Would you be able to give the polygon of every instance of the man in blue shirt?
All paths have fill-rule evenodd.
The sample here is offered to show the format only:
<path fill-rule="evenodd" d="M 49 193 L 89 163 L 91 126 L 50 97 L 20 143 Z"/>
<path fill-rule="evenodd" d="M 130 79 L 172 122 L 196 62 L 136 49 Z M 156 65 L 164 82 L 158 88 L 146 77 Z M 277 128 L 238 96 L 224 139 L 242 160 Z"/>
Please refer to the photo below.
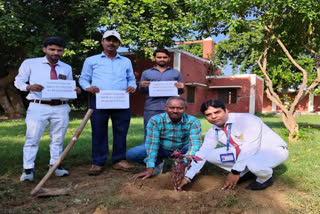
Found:
<path fill-rule="evenodd" d="M 82 88 L 92 94 L 90 102 L 91 107 L 94 111 L 91 117 L 92 135 L 92 165 L 89 171 L 88 175 L 99 175 L 102 171 L 104 164 L 109 152 L 108 147 L 108 121 L 110 116 L 112 121 L 113 131 L 113 147 L 112 158 L 113 168 L 127 171 L 135 168 L 125 160 L 126 148 L 126 139 L 130 121 L 130 109 L 96 109 L 96 98 L 95 94 L 102 90 L 124 90 L 128 93 L 132 93 L 135 92 L 136 86 L 136 82 L 131 62 L 128 58 L 121 56 L 117 53 L 121 40 L 119 33 L 115 31 L 106 31 L 102 39 L 103 53 L 90 57 L 85 60 L 79 82 Z"/>
<path fill-rule="evenodd" d="M 178 93 L 180 94 L 184 93 L 184 84 L 180 72 L 168 66 L 168 64 L 170 61 L 170 54 L 168 50 L 163 48 L 155 50 L 153 55 L 154 59 L 156 65 L 152 68 L 144 71 L 142 74 L 139 87 L 139 91 L 146 94 L 146 99 L 144 109 L 144 129 L 146 135 L 146 127 L 149 120 L 152 116 L 165 112 L 165 106 L 166 102 L 169 97 L 149 97 L 149 90 L 148 85 L 149 87 L 151 81 L 178 81 L 174 84 L 178 89 Z"/>
<path fill-rule="evenodd" d="M 146 164 L 146 170 L 134 176 L 136 178 L 140 178 L 145 179 L 153 175 L 161 173 L 163 171 L 156 172 L 155 167 L 161 164 L 163 158 L 170 157 L 175 150 L 180 150 L 182 154 L 193 155 L 199 150 L 201 143 L 201 125 L 199 120 L 192 116 L 185 114 L 186 106 L 186 101 L 181 97 L 170 97 L 167 101 L 165 108 L 166 112 L 155 116 L 150 119 L 147 125 L 147 133 L 145 143 L 131 149 L 127 153 L 127 158 L 142 164 Z"/>

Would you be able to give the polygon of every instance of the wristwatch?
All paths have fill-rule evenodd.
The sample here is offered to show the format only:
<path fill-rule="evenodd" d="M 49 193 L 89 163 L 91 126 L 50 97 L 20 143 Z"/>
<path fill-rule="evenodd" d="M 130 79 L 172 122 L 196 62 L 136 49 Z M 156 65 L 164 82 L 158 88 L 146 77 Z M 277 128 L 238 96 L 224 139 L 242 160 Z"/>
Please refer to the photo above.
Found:
<path fill-rule="evenodd" d="M 231 169 L 231 173 L 235 175 L 240 175 L 240 172 L 233 169 Z"/>

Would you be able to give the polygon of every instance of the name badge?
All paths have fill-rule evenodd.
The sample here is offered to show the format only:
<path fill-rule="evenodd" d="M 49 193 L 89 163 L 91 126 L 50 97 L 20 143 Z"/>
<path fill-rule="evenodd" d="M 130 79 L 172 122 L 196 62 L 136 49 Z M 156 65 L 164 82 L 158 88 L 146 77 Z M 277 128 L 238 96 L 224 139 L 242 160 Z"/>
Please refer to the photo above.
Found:
<path fill-rule="evenodd" d="M 67 76 L 66 78 L 66 75 L 59 74 L 58 79 L 66 80 Z"/>
<path fill-rule="evenodd" d="M 228 162 L 233 162 L 235 161 L 234 154 L 232 153 L 226 153 L 224 154 L 220 154 L 220 157 L 221 163 Z"/>

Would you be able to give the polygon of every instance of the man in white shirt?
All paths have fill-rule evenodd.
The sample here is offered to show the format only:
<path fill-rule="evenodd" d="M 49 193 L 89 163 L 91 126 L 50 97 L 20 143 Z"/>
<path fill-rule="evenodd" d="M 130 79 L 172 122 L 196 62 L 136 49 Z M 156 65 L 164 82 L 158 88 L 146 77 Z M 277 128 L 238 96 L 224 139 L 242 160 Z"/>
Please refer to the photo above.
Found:
<path fill-rule="evenodd" d="M 178 186 L 176 190 L 181 190 L 183 186 L 190 182 L 203 166 L 206 161 L 216 165 L 230 172 L 227 176 L 224 185 L 221 189 L 234 189 L 237 184 L 256 176 L 256 180 L 248 185 L 245 189 L 254 190 L 261 190 L 267 188 L 273 184 L 272 176 L 273 168 L 279 165 L 287 159 L 288 155 L 287 146 L 283 139 L 274 132 L 257 117 L 251 114 L 245 113 L 228 113 L 223 102 L 218 100 L 208 100 L 202 104 L 201 111 L 210 124 L 214 124 L 205 135 L 204 142 L 200 149 L 195 155 L 204 160 L 196 162 L 192 162 L 190 169 L 186 172 L 185 177 Z"/>
<path fill-rule="evenodd" d="M 68 126 L 70 109 L 66 99 L 62 100 L 56 100 L 42 99 L 43 82 L 50 79 L 71 80 L 73 79 L 71 66 L 60 61 L 60 57 L 63 55 L 66 44 L 64 40 L 58 37 L 48 37 L 44 40 L 43 47 L 44 57 L 26 59 L 20 66 L 18 75 L 16 76 L 14 84 L 20 91 L 30 91 L 26 98 L 30 101 L 25 121 L 27 126 L 25 143 L 23 150 L 23 172 L 19 181 L 34 180 L 34 163 L 37 154 L 39 142 L 48 122 L 51 142 L 50 145 L 50 167 L 54 164 L 62 153 L 64 138 Z M 68 171 L 59 166 L 55 171 L 55 176 L 60 176 L 69 175 Z M 76 88 L 75 91 L 80 94 L 80 88 Z"/>

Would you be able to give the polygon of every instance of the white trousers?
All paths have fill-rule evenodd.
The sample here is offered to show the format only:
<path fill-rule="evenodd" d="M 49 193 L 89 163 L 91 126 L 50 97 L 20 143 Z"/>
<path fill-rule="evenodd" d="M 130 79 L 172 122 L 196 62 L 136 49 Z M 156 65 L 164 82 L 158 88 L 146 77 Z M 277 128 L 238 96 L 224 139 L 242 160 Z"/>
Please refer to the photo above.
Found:
<path fill-rule="evenodd" d="M 257 182 L 262 183 L 268 180 L 272 176 L 273 172 L 273 168 L 279 165 L 287 159 L 288 155 L 288 150 L 283 147 L 277 147 L 273 148 L 264 148 L 248 159 L 246 169 L 239 175 L 242 176 L 249 171 L 250 171 L 257 176 Z M 230 172 L 235 162 L 227 162 L 221 163 L 220 158 L 220 154 L 226 153 L 225 147 L 220 148 L 209 150 L 207 156 L 207 161 L 220 167 Z M 235 151 L 232 147 L 230 151 L 234 153 L 234 157 L 236 158 Z"/>
<path fill-rule="evenodd" d="M 57 160 L 62 152 L 63 148 L 64 137 L 69 123 L 69 116 L 70 108 L 68 104 L 59 105 L 55 106 L 45 105 L 47 104 L 30 103 L 27 111 L 27 115 L 25 121 L 27 126 L 25 143 L 23 149 L 23 168 L 26 169 L 34 168 L 34 163 L 38 151 L 38 147 L 40 139 L 44 132 L 48 122 L 49 122 L 50 146 L 50 165 L 53 165 Z"/>

